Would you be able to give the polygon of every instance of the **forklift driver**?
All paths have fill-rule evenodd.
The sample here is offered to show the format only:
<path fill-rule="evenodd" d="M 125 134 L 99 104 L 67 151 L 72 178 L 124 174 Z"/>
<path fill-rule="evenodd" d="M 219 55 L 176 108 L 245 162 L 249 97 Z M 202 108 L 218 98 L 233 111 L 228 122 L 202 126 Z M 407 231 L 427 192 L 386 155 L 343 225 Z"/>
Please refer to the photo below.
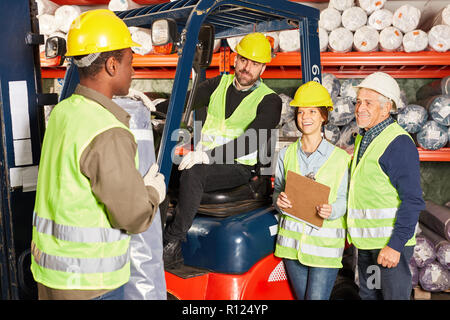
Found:
<path fill-rule="evenodd" d="M 183 158 L 178 168 L 181 172 L 178 202 L 175 211 L 174 219 L 166 226 L 163 236 L 164 244 L 163 256 L 166 269 L 175 268 L 183 264 L 181 241 L 185 240 L 201 202 L 203 193 L 233 188 L 247 184 L 254 175 L 258 173 L 258 158 L 261 146 L 269 146 L 271 129 L 275 128 L 280 119 L 282 103 L 278 95 L 261 80 L 261 76 L 272 57 L 272 50 L 269 40 L 261 33 L 253 33 L 245 36 L 236 47 L 237 55 L 234 62 L 235 74 L 224 74 L 200 83 L 193 105 L 194 109 L 205 112 L 206 116 L 201 132 L 201 140 L 197 147 Z M 164 111 L 165 103 L 160 103 L 156 108 Z M 265 141 L 258 141 L 258 139 L 268 139 Z M 266 130 L 265 135 L 259 133 Z"/>
<path fill-rule="evenodd" d="M 165 197 L 164 175 L 157 173 L 157 166 L 151 168 L 143 179 L 138 170 L 137 144 L 129 128 L 130 115 L 111 100 L 113 96 L 127 95 L 133 74 L 131 46 L 140 46 L 133 42 L 125 23 L 110 10 L 100 9 L 85 12 L 72 22 L 67 39 L 67 54 L 79 68 L 80 82 L 73 95 L 57 104 L 50 116 L 43 143 L 38 177 L 32 239 L 32 274 L 38 285 L 39 299 L 93 299 L 98 300 L 123 299 L 125 283 L 130 279 L 130 234 L 140 233 L 147 230 L 159 205 Z"/>

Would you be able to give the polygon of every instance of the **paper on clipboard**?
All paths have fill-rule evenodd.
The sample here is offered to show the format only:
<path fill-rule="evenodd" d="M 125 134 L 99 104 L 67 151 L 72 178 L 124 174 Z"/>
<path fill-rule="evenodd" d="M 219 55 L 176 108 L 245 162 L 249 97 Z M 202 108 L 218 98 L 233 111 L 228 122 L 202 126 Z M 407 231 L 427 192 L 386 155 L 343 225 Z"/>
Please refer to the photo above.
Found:
<path fill-rule="evenodd" d="M 327 204 L 330 190 L 330 187 L 298 174 L 289 170 L 287 176 L 286 181 L 285 192 L 293 207 L 284 210 L 287 214 L 308 224 L 316 229 L 322 227 L 323 223 L 323 219 L 317 213 L 316 206 L 323 204 Z"/>

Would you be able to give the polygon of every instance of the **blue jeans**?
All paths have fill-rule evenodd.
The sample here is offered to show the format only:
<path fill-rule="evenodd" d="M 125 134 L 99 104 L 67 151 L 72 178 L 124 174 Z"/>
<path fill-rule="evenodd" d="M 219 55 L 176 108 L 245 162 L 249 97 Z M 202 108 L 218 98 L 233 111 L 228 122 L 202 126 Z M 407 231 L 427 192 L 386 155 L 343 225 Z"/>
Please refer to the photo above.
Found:
<path fill-rule="evenodd" d="M 102 295 L 92 299 L 90 300 L 124 300 L 124 285 L 121 286 L 117 288 Z"/>
<path fill-rule="evenodd" d="M 358 273 L 360 286 L 359 293 L 362 300 L 410 300 L 412 285 L 412 276 L 409 267 L 409 263 L 414 251 L 414 246 L 405 246 L 403 252 L 401 252 L 400 260 L 397 266 L 393 268 L 387 268 L 383 267 L 377 263 L 377 259 L 380 249 L 368 250 L 364 250 L 358 249 Z"/>
<path fill-rule="evenodd" d="M 311 267 L 303 265 L 297 260 L 283 259 L 289 281 L 293 288 L 296 296 L 298 300 L 329 300 L 333 288 L 339 269 L 340 268 L 331 268 Z"/>

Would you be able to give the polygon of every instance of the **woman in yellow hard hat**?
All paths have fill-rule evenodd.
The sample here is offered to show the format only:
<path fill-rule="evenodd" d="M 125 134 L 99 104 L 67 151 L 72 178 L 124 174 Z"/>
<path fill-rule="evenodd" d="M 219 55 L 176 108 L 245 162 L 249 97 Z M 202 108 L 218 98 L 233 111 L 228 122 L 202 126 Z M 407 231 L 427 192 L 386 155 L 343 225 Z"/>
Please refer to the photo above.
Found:
<path fill-rule="evenodd" d="M 295 118 L 296 124 L 302 135 L 299 140 L 283 149 L 279 153 L 275 179 L 275 187 L 273 198 L 275 206 L 281 215 L 276 246 L 275 255 L 283 259 L 287 272 L 288 278 L 295 292 L 296 297 L 301 300 L 329 300 L 338 271 L 342 266 L 341 260 L 345 244 L 345 220 L 348 173 L 348 165 L 351 157 L 343 150 L 333 145 L 324 138 L 322 132 L 328 118 L 328 111 L 333 109 L 333 103 L 327 89 L 317 82 L 310 81 L 298 88 L 290 105 L 296 107 Z M 288 169 L 330 187 L 328 203 L 317 204 L 315 213 L 324 220 L 321 229 L 287 214 L 284 210 L 292 207 L 290 200 L 284 191 Z M 303 194 L 297 194 L 296 198 L 301 198 Z"/>
<path fill-rule="evenodd" d="M 144 232 L 149 226 L 155 213 L 165 196 L 164 177 L 157 172 L 158 167 L 152 167 L 143 179 L 137 168 L 138 163 L 137 144 L 129 128 L 129 114 L 111 100 L 114 95 L 127 95 L 133 75 L 131 46 L 136 46 L 124 22 L 108 10 L 93 10 L 84 13 L 74 20 L 69 31 L 67 56 L 71 56 L 80 73 L 80 83 L 72 95 L 57 104 L 50 115 L 43 142 L 39 170 L 33 223 L 31 272 L 38 285 L 39 299 L 74 299 L 119 300 L 124 298 L 124 285 L 130 280 L 130 235 Z"/>

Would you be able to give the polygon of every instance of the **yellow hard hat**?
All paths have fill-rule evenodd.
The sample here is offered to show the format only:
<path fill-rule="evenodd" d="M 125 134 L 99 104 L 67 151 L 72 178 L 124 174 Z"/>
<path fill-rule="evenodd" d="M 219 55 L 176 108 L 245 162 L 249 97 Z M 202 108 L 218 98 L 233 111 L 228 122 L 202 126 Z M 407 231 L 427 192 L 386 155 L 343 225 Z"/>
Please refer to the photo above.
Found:
<path fill-rule="evenodd" d="M 140 47 L 140 45 L 131 39 L 131 35 L 125 23 L 111 11 L 106 9 L 89 10 L 83 13 L 74 20 L 71 25 L 67 37 L 67 51 L 66 56 L 75 56 L 117 50 L 132 47 Z"/>
<path fill-rule="evenodd" d="M 333 103 L 330 95 L 328 91 L 324 86 L 319 83 L 315 81 L 309 81 L 298 88 L 294 96 L 294 98 L 290 103 L 291 106 L 298 107 L 327 107 L 329 111 L 333 111 Z"/>
<path fill-rule="evenodd" d="M 236 52 L 240 55 L 248 59 L 262 63 L 267 63 L 271 61 L 272 57 L 272 49 L 269 41 L 264 34 L 257 32 L 246 35 L 244 38 L 243 37 L 236 47 Z"/>

